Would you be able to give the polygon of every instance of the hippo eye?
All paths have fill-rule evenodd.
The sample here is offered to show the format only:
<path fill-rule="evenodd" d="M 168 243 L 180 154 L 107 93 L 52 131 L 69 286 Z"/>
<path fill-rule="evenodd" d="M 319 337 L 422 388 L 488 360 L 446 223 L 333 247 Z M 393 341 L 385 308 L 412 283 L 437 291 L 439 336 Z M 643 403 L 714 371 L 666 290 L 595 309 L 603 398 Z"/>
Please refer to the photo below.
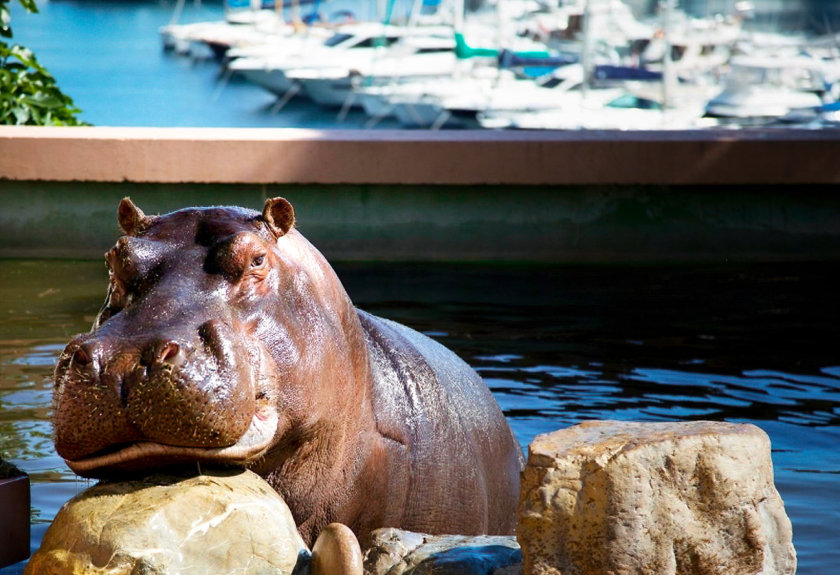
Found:
<path fill-rule="evenodd" d="M 264 264 L 265 256 L 264 254 L 259 254 L 253 258 L 251 263 L 251 267 L 259 267 Z"/>

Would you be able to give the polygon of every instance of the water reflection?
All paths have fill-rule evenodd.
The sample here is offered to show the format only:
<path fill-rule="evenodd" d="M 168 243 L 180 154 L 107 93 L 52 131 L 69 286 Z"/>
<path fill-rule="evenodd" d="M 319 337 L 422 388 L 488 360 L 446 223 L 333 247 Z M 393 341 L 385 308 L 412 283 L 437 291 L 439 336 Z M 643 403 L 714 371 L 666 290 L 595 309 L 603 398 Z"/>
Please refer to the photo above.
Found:
<path fill-rule="evenodd" d="M 840 452 L 840 371 L 835 343 L 840 312 L 835 304 L 835 264 L 649 268 L 645 267 L 495 268 L 379 269 L 374 282 L 364 277 L 369 271 L 350 267 L 341 274 L 358 304 L 373 312 L 405 322 L 421 330 L 446 334 L 437 338 L 476 367 L 496 395 L 523 446 L 536 435 L 592 418 L 648 421 L 712 419 L 756 424 L 771 436 L 777 485 L 793 523 L 800 574 L 831 572 L 840 559 L 835 542 L 840 540 Z"/>
<path fill-rule="evenodd" d="M 528 268 L 473 266 L 338 266 L 338 270 L 356 304 L 365 309 L 410 325 L 447 345 L 478 369 L 499 401 L 523 446 L 537 435 L 591 418 L 652 421 L 713 419 L 757 424 L 771 436 L 777 484 L 793 522 L 801 574 L 830 572 L 840 561 L 840 504 L 836 496 L 840 489 L 840 370 L 835 341 L 840 313 L 834 303 L 833 266 L 820 265 L 789 266 Z M 71 335 L 86 330 L 104 295 L 106 275 L 100 262 L 0 262 L 0 455 L 29 472 L 33 482 L 33 547 L 62 503 L 89 484 L 75 477 L 53 450 L 49 420 L 53 363 Z"/>
<path fill-rule="evenodd" d="M 71 335 L 88 329 L 91 304 L 97 300 L 107 276 L 101 263 L 0 261 L 0 383 L 0 457 L 9 460 L 29 474 L 32 485 L 32 522 L 31 547 L 36 549 L 49 523 L 62 504 L 85 487 L 88 482 L 75 476 L 53 450 L 50 414 L 53 369 L 58 355 Z M 21 572 L 23 568 L 19 565 L 2 570 L 4 574 Z"/>

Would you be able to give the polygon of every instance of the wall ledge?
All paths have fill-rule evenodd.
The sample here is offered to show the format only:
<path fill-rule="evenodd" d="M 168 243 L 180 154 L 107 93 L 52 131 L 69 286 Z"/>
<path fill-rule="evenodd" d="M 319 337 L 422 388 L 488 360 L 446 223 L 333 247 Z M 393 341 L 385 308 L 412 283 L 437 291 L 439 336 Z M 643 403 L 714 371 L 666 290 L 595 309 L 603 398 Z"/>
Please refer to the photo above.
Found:
<path fill-rule="evenodd" d="M 61 128 L 0 126 L 0 179 L 25 181 L 262 184 L 290 184 L 601 185 L 833 184 L 840 182 L 840 130 L 770 130 L 647 132 L 412 131 L 207 128 L 134 128 L 100 127 Z"/>

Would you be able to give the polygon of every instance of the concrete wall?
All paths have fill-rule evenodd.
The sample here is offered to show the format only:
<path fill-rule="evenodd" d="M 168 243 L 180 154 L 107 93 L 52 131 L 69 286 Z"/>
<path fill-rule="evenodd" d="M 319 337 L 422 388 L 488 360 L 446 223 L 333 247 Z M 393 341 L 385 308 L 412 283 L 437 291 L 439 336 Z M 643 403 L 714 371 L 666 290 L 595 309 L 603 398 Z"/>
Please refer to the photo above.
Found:
<path fill-rule="evenodd" d="M 118 236 L 114 213 L 121 197 L 129 196 L 148 213 L 165 212 L 191 205 L 238 204 L 259 209 L 266 197 L 283 194 L 296 206 L 299 229 L 332 260 L 391 260 L 615 262 L 838 259 L 840 255 L 839 140 L 826 132 L 742 133 L 625 134 L 364 132 L 331 134 L 280 130 L 140 130 L 84 129 L 43 130 L 0 128 L 0 257 L 100 257 Z"/>

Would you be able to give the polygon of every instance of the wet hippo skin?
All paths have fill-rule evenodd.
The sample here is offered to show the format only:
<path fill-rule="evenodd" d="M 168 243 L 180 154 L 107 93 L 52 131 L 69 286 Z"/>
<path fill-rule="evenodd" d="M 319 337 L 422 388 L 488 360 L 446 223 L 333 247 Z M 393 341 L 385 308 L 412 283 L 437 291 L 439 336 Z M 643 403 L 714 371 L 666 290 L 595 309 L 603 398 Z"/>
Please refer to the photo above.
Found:
<path fill-rule="evenodd" d="M 119 204 L 118 221 L 125 234 L 105 256 L 111 274 L 107 299 L 90 332 L 73 338 L 57 364 L 54 400 L 55 445 L 75 473 L 91 477 L 124 476 L 163 466 L 205 464 L 244 465 L 262 475 L 285 499 L 305 540 L 311 545 L 321 528 L 333 522 L 345 523 L 363 540 L 372 529 L 386 526 L 431 533 L 504 534 L 513 533 L 522 454 L 492 394 L 477 374 L 446 348 L 408 327 L 356 310 L 328 262 L 294 227 L 294 209 L 284 198 L 267 199 L 262 213 L 237 207 L 188 208 L 160 216 L 147 216 L 127 198 Z"/>

